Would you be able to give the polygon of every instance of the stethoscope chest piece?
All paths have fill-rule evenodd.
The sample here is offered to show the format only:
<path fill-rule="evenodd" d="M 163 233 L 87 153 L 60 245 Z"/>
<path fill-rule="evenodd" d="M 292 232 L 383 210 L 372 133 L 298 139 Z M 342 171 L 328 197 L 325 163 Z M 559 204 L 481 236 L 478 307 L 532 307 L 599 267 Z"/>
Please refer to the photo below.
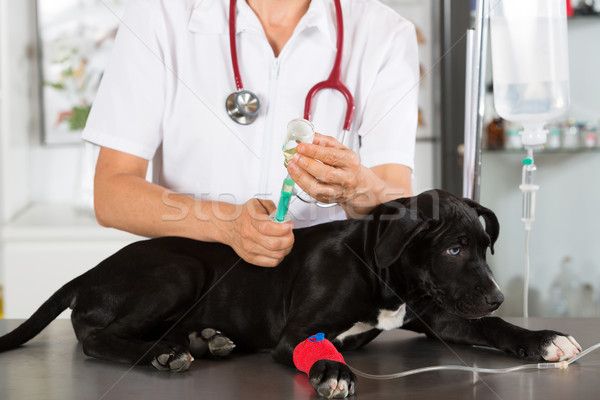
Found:
<path fill-rule="evenodd" d="M 242 89 L 229 95 L 226 100 L 226 109 L 229 116 L 236 122 L 242 125 L 247 125 L 252 123 L 257 118 L 260 108 L 260 102 L 257 96 L 253 93 L 247 90 Z"/>

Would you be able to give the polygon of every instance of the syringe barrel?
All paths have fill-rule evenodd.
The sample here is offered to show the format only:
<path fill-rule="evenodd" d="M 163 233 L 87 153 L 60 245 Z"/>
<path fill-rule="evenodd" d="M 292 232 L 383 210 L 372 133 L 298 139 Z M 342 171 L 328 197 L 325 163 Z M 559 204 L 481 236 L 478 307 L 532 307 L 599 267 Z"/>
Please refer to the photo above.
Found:
<path fill-rule="evenodd" d="M 293 193 L 294 182 L 288 174 L 284 180 L 281 191 L 279 202 L 275 213 L 271 218 L 276 222 L 285 222 L 289 219 L 287 215 L 290 201 Z"/>

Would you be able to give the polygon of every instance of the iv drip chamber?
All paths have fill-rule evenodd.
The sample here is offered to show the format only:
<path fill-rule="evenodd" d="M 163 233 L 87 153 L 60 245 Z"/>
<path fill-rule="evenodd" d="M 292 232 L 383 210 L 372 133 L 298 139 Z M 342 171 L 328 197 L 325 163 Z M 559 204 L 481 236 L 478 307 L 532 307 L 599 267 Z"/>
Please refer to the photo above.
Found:
<path fill-rule="evenodd" d="M 527 231 L 531 229 L 531 224 L 535 219 L 535 201 L 536 193 L 540 187 L 536 183 L 536 174 L 537 170 L 532 157 L 523 160 L 522 175 L 522 182 L 519 187 L 522 192 L 522 221 L 525 222 Z"/>

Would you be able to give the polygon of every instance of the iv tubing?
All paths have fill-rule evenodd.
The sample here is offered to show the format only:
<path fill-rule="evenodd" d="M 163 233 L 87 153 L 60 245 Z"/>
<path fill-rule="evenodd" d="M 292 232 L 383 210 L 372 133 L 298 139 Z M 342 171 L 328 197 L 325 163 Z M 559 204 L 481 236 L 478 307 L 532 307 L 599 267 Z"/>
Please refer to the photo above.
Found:
<path fill-rule="evenodd" d="M 523 296 L 523 317 L 527 319 L 528 317 L 528 293 L 530 274 L 530 242 L 531 220 L 524 220 L 525 224 L 525 269 L 524 273 Z M 532 164 L 534 159 L 533 148 L 531 147 L 527 147 L 527 158 L 530 159 Z M 524 189 L 525 182 L 522 182 L 521 189 Z"/>
<path fill-rule="evenodd" d="M 528 319 L 528 292 L 530 273 L 530 256 L 529 252 L 530 236 L 530 229 L 526 229 L 525 234 L 525 271 L 524 275 L 523 304 L 523 317 Z"/>
<path fill-rule="evenodd" d="M 399 378 L 416 374 L 442 370 L 457 370 L 471 372 L 496 374 L 507 373 L 529 369 L 567 369 L 569 365 L 584 356 L 600 347 L 600 342 L 579 353 L 579 354 L 572 359 L 563 361 L 555 362 L 531 364 L 526 364 L 512 367 L 502 368 L 484 368 L 454 365 L 447 365 L 433 366 L 414 369 L 392 374 L 378 375 L 365 373 L 354 368 L 349 365 L 350 369 L 357 375 L 365 378 L 377 380 L 386 380 Z"/>

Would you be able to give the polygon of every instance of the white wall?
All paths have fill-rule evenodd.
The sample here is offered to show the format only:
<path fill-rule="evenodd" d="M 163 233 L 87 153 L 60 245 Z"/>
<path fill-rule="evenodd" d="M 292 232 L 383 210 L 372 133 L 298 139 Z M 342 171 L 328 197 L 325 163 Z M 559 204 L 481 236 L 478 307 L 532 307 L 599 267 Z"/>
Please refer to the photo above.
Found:
<path fill-rule="evenodd" d="M 32 13 L 31 2 L 0 0 L 0 232 L 9 218 L 31 200 L 28 188 L 31 173 L 29 144 L 35 128 L 35 121 L 33 117 L 35 112 L 34 95 L 32 55 L 33 56 L 33 26 L 28 22 Z M 0 286 L 6 269 L 4 245 L 0 242 Z"/>
<path fill-rule="evenodd" d="M 82 155 L 81 146 L 76 145 L 57 147 L 42 146 L 41 141 L 39 96 L 39 67 L 37 62 L 35 4 L 35 0 L 16 1 L 0 0 L 3 11 L 1 28 L 2 52 L 0 74 L 2 81 L 0 88 L 2 95 L 2 172 L 3 182 L 0 186 L 5 191 L 3 209 L 3 221 L 10 220 L 31 202 L 57 202 L 76 205 L 80 197 L 77 193 L 82 183 L 78 180 L 82 170 L 81 159 Z"/>
<path fill-rule="evenodd" d="M 569 36 L 569 59 L 572 105 L 569 114 L 581 121 L 593 121 L 600 122 L 600 50 L 600 17 L 591 17 L 589 18 L 573 18 L 569 20 L 568 30 Z"/>
<path fill-rule="evenodd" d="M 417 194 L 427 190 L 439 187 L 439 174 L 437 170 L 438 166 L 436 159 L 439 158 L 439 146 L 436 142 L 428 141 L 419 141 L 416 143 L 415 154 L 415 167 L 413 175 L 413 190 L 414 194 Z"/>
<path fill-rule="evenodd" d="M 31 23 L 33 15 L 32 1 L 18 1 L 0 0 L 0 67 L 0 133 L 0 159 L 1 179 L 0 186 L 2 202 L 1 221 L 5 221 L 13 215 L 30 200 L 29 184 L 31 171 L 29 146 L 37 127 L 37 104 L 35 91 L 36 75 L 35 69 L 33 40 L 35 32 Z"/>
<path fill-rule="evenodd" d="M 422 113 L 422 118 L 425 124 L 419 127 L 417 133 L 418 140 L 416 144 L 415 155 L 415 167 L 413 177 L 413 192 L 417 194 L 426 190 L 439 187 L 440 181 L 439 163 L 437 161 L 440 156 L 439 142 L 440 128 L 437 124 L 440 117 L 439 100 L 438 88 L 440 70 L 436 53 L 439 47 L 436 43 L 438 33 L 436 23 L 434 19 L 434 2 L 430 0 L 381 0 L 381 2 L 388 5 L 396 11 L 403 17 L 414 23 L 425 42 L 419 44 L 419 61 L 426 74 L 420 79 L 419 98 L 419 107 Z"/>

